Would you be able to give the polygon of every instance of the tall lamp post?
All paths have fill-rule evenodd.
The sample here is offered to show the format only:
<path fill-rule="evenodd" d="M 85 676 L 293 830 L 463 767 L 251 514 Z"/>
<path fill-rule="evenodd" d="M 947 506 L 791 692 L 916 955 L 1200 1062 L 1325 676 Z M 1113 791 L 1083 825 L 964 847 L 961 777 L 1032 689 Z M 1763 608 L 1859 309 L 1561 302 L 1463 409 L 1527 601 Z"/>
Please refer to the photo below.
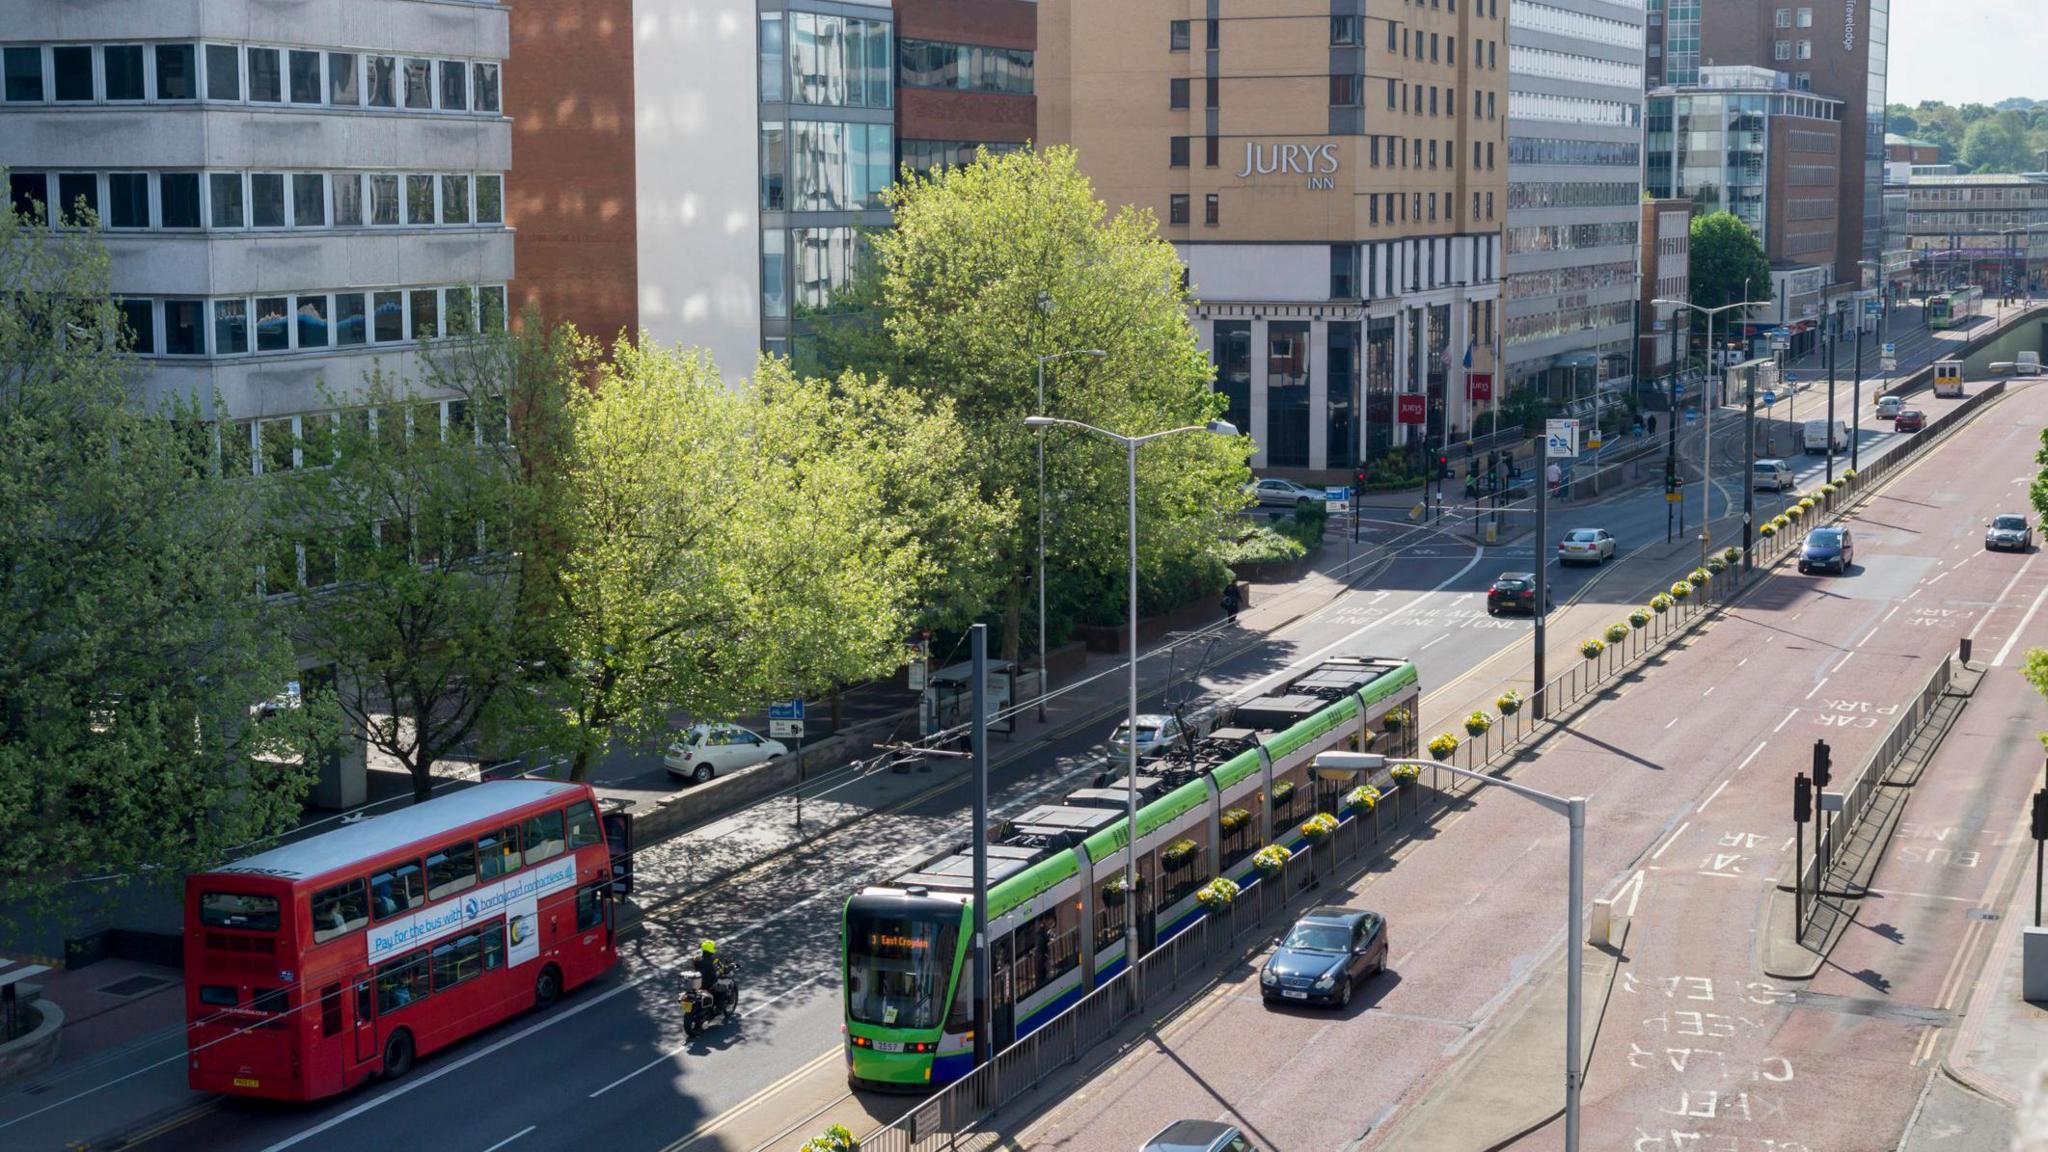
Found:
<path fill-rule="evenodd" d="M 1042 724 L 1045 720 L 1045 703 L 1049 689 L 1049 675 L 1047 665 L 1047 642 L 1048 634 L 1047 609 L 1045 478 L 1046 452 L 1042 428 L 1037 438 L 1038 567 L 1037 574 L 1039 643 L 1038 648 L 1039 680 L 1037 718 Z M 1074 356 L 1105 358 L 1108 353 L 1099 349 L 1079 349 L 1036 356 L 1037 409 L 1042 412 L 1046 407 L 1044 376 L 1046 363 Z"/>
<path fill-rule="evenodd" d="M 1577 1152 L 1579 1146 L 1582 1075 L 1581 1015 L 1585 921 L 1583 903 L 1585 798 L 1556 796 L 1501 778 L 1432 760 L 1391 758 L 1369 753 L 1323 752 L 1314 756 L 1313 767 L 1355 771 L 1369 776 L 1387 766 L 1403 764 L 1429 767 L 1482 785 L 1505 788 L 1569 820 L 1568 920 L 1567 933 L 1566 1086 L 1564 1146 L 1567 1152 Z"/>
<path fill-rule="evenodd" d="M 1065 427 L 1097 435 L 1125 447 L 1127 458 L 1128 480 L 1128 611 L 1127 787 L 1125 889 L 1126 898 L 1125 957 L 1135 985 L 1138 954 L 1136 929 L 1137 919 L 1136 835 L 1138 742 L 1138 634 L 1137 471 L 1138 449 L 1147 443 L 1180 433 L 1199 432 L 1235 437 L 1239 430 L 1227 420 L 1212 420 L 1203 425 L 1191 425 L 1135 436 L 1123 435 L 1077 421 L 1040 415 L 1026 416 L 1024 425 L 1037 429 Z"/>
<path fill-rule="evenodd" d="M 1708 366 L 1707 381 L 1702 398 L 1704 417 L 1702 478 L 1701 565 L 1705 565 L 1707 549 L 1711 546 L 1711 471 L 1712 417 L 1716 402 L 1713 359 L 1714 348 L 1713 331 L 1715 317 L 1724 312 L 1769 303 L 1744 300 L 1712 308 L 1703 307 L 1689 301 L 1658 298 L 1652 301 L 1653 306 L 1683 307 L 1706 316 L 1706 344 L 1708 352 Z M 1749 449 L 1754 450 L 1753 440 Z"/>

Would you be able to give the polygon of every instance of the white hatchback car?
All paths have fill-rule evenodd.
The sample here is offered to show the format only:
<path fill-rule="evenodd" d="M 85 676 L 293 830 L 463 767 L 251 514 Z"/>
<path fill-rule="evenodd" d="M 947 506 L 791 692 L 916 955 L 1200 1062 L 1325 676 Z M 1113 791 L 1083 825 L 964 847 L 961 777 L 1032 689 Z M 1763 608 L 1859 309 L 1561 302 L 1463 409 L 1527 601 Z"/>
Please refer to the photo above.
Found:
<path fill-rule="evenodd" d="M 694 783 L 705 783 L 720 773 L 729 773 L 771 761 L 789 751 L 781 741 L 766 738 L 746 728 L 728 724 L 699 724 L 688 729 L 668 747 L 663 759 L 664 768 L 672 775 Z"/>

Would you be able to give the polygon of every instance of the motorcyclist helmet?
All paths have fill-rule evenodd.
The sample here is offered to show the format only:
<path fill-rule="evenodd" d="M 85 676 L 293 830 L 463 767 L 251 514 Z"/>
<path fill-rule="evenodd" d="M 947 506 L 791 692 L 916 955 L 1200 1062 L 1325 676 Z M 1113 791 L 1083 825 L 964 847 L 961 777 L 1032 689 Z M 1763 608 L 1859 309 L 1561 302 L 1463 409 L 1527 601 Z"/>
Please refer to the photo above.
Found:
<path fill-rule="evenodd" d="M 715 940 L 709 939 L 704 939 L 700 945 L 701 953 L 708 956 L 716 955 L 717 947 Z"/>

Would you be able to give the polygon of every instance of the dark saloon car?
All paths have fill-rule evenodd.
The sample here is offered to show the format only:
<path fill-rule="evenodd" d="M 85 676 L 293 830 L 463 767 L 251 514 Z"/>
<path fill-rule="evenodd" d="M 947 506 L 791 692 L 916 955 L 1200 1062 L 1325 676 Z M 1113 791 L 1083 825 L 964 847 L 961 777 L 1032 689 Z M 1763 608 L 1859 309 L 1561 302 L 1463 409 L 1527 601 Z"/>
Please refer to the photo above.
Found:
<path fill-rule="evenodd" d="M 1260 974 L 1261 993 L 1266 1000 L 1348 1006 L 1357 983 L 1384 970 L 1388 955 L 1388 937 L 1382 916 L 1370 911 L 1333 906 L 1313 909 L 1297 922 L 1266 962 Z"/>
<path fill-rule="evenodd" d="M 1519 611 L 1533 614 L 1535 610 L 1535 577 L 1533 573 L 1519 572 L 1510 572 L 1499 575 L 1493 583 L 1487 594 L 1487 608 L 1489 615 L 1498 615 L 1505 611 Z"/>
<path fill-rule="evenodd" d="M 1802 573 L 1829 571 L 1845 574 L 1853 563 L 1853 542 L 1848 529 L 1839 527 L 1822 527 L 1810 531 L 1804 542 L 1798 560 L 1798 571 Z"/>

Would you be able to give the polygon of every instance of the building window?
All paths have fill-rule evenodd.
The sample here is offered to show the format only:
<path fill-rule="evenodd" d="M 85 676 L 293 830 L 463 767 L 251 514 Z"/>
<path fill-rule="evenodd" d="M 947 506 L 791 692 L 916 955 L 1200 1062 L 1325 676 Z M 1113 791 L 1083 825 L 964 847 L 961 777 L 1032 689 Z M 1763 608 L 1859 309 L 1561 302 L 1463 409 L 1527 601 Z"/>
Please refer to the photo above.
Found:
<path fill-rule="evenodd" d="M 432 78 L 432 61 L 424 59 L 405 58 L 402 66 L 404 97 L 404 107 L 411 110 L 433 110 Z"/>
<path fill-rule="evenodd" d="M 1174 168 L 1186 168 L 1189 164 L 1189 137 L 1183 135 L 1170 137 L 1170 166 Z"/>
<path fill-rule="evenodd" d="M 791 102 L 816 105 L 888 108 L 894 79 L 890 64 L 897 58 L 891 48 L 892 26 L 887 22 L 805 12 L 789 12 L 788 17 L 790 78 L 789 95 Z"/>
<path fill-rule="evenodd" d="M 1169 82 L 1169 108 L 1174 109 L 1186 109 L 1189 105 L 1190 81 L 1186 78 L 1171 78 Z"/>
<path fill-rule="evenodd" d="M 1205 19 L 1206 47 L 1208 51 L 1216 51 L 1220 49 L 1220 19 Z"/>
<path fill-rule="evenodd" d="M 1219 166 L 1219 137 L 1211 135 L 1205 137 L 1205 166 L 1212 168 Z"/>
<path fill-rule="evenodd" d="M 757 72 L 760 78 L 760 101 L 767 103 L 781 103 L 784 98 L 785 59 L 783 14 L 779 12 L 761 13 L 759 20 Z"/>
<path fill-rule="evenodd" d="M 466 62 L 444 60 L 439 62 L 440 88 L 440 107 L 444 110 L 460 111 L 466 110 L 469 84 L 469 70 Z"/>
<path fill-rule="evenodd" d="M 400 224 L 400 203 L 399 178 L 395 175 L 373 175 L 369 177 L 370 193 L 370 224 L 378 226 L 394 226 Z"/>
<path fill-rule="evenodd" d="M 1332 15 L 1331 20 L 1331 34 L 1330 43 L 1334 46 L 1356 46 L 1362 43 L 1362 17 L 1357 15 Z"/>
<path fill-rule="evenodd" d="M 54 99 L 59 102 L 86 102 L 94 99 L 93 52 L 89 46 L 60 46 L 51 48 Z"/>
<path fill-rule="evenodd" d="M 1307 321 L 1268 321 L 1267 425 L 1265 443 L 1268 464 L 1274 467 L 1307 467 L 1309 463 L 1309 340 L 1311 328 Z"/>
<path fill-rule="evenodd" d="M 1186 225 L 1189 221 L 1189 198 L 1188 194 L 1170 194 L 1169 201 L 1169 223 L 1176 225 Z"/>
<path fill-rule="evenodd" d="M 1210 193 L 1205 196 L 1205 226 L 1215 226 L 1219 224 L 1220 209 L 1218 193 Z"/>
<path fill-rule="evenodd" d="M 1329 79 L 1329 104 L 1334 107 L 1352 107 L 1360 105 L 1363 100 L 1362 90 L 1364 77 L 1355 75 L 1331 75 Z"/>
<path fill-rule="evenodd" d="M 1788 40 L 1775 40 L 1773 44 L 1774 59 L 1780 61 L 1792 59 L 1792 42 Z"/>
<path fill-rule="evenodd" d="M 145 229 L 149 227 L 149 176 L 145 173 L 114 173 L 108 176 L 108 194 L 107 209 L 104 221 L 107 227 L 117 229 Z"/>
<path fill-rule="evenodd" d="M 1191 46 L 1191 21 L 1182 19 L 1169 21 L 1169 51 L 1188 51 Z"/>
<path fill-rule="evenodd" d="M 1337 300 L 1352 299 L 1361 296 L 1358 282 L 1359 246 L 1352 244 L 1333 244 L 1330 249 L 1330 298 Z M 1373 216 L 1376 222 L 1376 198 L 1367 197 L 1375 202 Z"/>
<path fill-rule="evenodd" d="M 363 225 L 361 179 L 356 173 L 342 173 L 332 176 L 331 181 L 333 204 L 333 224 L 337 227 L 358 227 Z"/>
<path fill-rule="evenodd" d="M 1214 322 L 1213 343 L 1216 368 L 1216 388 L 1226 399 L 1225 419 L 1255 437 L 1263 431 L 1251 428 L 1250 406 L 1252 341 L 1250 321 L 1219 321 Z"/>
<path fill-rule="evenodd" d="M 0 69 L 4 69 L 4 97 L 7 102 L 42 102 L 45 98 L 45 87 L 42 50 L 38 47 L 8 47 L 0 51 Z"/>
<path fill-rule="evenodd" d="M 108 45 L 103 50 L 105 96 L 106 101 L 140 101 L 145 99 L 143 49 L 142 45 Z"/>
<path fill-rule="evenodd" d="M 374 55 L 366 57 L 365 68 L 366 101 L 370 107 L 393 108 L 397 107 L 397 62 L 396 57 Z"/>
<path fill-rule="evenodd" d="M 1796 26 L 1800 28 L 1809 28 L 1813 26 L 1813 10 L 1810 6 L 1797 9 Z"/>
<path fill-rule="evenodd" d="M 217 173 L 209 176 L 208 184 L 209 198 L 209 218 L 211 227 L 219 229 L 244 227 L 246 223 L 242 175 Z"/>
<path fill-rule="evenodd" d="M 197 99 L 197 71 L 195 46 L 191 44 L 159 44 L 154 46 L 156 90 L 156 98 L 160 101 L 176 101 Z"/>
<path fill-rule="evenodd" d="M 1799 40 L 1796 45 L 1795 58 L 1801 60 L 1811 59 L 1813 54 L 1812 40 Z"/>
<path fill-rule="evenodd" d="M 326 200 L 324 175 L 300 173 L 292 175 L 293 211 L 293 226 L 300 228 L 321 228 L 326 226 Z"/>
<path fill-rule="evenodd" d="M 1792 24 L 1792 10 L 1788 8 L 1777 8 L 1774 13 L 1774 28 L 1790 28 Z"/>
<path fill-rule="evenodd" d="M 904 86 L 1029 95 L 1033 93 L 1034 54 L 1031 50 L 979 46 L 905 38 L 898 42 L 898 79 Z"/>
<path fill-rule="evenodd" d="M 185 172 L 181 173 L 162 173 L 159 178 L 159 226 L 168 229 L 196 229 L 201 227 L 199 173 Z"/>
<path fill-rule="evenodd" d="M 321 56 L 319 52 L 292 50 L 288 55 L 290 102 L 296 104 L 322 104 L 321 70 L 320 66 Z"/>
<path fill-rule="evenodd" d="M 1205 78 L 1205 107 L 1209 109 L 1216 109 L 1220 107 L 1220 80 L 1215 77 Z"/>
<path fill-rule="evenodd" d="M 242 300 L 223 300 L 214 302 L 214 351 L 216 355 L 242 354 L 248 351 L 248 336 L 247 303 Z"/>
<path fill-rule="evenodd" d="M 147 299 L 117 299 L 114 303 L 124 332 L 127 337 L 127 348 L 136 354 L 145 355 L 155 354 L 155 336 L 153 302 Z"/>
<path fill-rule="evenodd" d="M 91 173 L 60 173 L 57 178 L 59 210 L 58 217 L 65 226 L 84 227 L 90 217 L 99 215 L 100 203 L 97 176 Z"/>

